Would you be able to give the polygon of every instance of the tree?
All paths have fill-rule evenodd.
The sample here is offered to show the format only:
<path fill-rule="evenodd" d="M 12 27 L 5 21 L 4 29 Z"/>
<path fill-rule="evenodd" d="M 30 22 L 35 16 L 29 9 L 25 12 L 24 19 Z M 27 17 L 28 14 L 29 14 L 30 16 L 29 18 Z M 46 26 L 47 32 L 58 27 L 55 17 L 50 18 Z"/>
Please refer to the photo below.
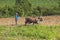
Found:
<path fill-rule="evenodd" d="M 27 16 L 25 15 L 29 16 L 27 15 L 31 13 L 31 5 L 28 0 L 16 0 L 16 4 L 15 2 L 16 6 L 16 11 L 20 13 L 18 14 L 22 14 L 22 16 Z"/>

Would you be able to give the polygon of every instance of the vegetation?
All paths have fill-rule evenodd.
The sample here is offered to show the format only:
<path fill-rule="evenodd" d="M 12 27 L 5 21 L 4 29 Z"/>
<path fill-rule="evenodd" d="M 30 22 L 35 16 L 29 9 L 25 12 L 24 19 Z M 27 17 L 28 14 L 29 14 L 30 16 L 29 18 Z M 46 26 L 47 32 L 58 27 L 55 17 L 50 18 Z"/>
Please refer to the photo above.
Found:
<path fill-rule="evenodd" d="M 26 39 L 31 40 L 35 40 L 33 39 L 37 40 L 41 40 L 39 39 L 44 40 L 60 40 L 60 26 L 48 26 L 36 25 L 29 25 L 25 26 L 21 25 L 22 26 L 0 26 L 0 40 L 18 40 L 16 39 L 23 40 L 28 40 Z"/>
<path fill-rule="evenodd" d="M 19 16 L 40 16 L 43 15 L 41 16 L 52 15 L 60 15 L 60 0 L 0 0 L 0 17 L 14 17 L 16 12 L 19 13 Z M 0 40 L 18 40 L 16 39 L 21 40 L 31 40 L 29 39 L 34 40 L 34 39 L 37 40 L 60 40 L 60 26 L 44 26 L 37 24 L 39 25 L 32 25 L 22 26 L 24 25 L 16 26 L 0 26 Z"/>
<path fill-rule="evenodd" d="M 19 14 L 19 16 L 33 16 L 33 15 L 37 16 L 44 15 L 42 16 L 49 15 L 60 15 L 60 0 L 7 0 L 9 1 L 5 0 L 0 0 L 0 17 L 10 17 L 14 16 L 17 11 Z"/>

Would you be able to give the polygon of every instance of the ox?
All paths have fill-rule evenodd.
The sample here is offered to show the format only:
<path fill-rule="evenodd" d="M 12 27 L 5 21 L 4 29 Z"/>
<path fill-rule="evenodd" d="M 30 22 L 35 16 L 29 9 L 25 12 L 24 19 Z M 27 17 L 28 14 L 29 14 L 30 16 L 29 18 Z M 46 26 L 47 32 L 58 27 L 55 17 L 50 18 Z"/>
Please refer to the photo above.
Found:
<path fill-rule="evenodd" d="M 31 17 L 33 18 L 29 17 L 27 18 L 25 18 L 25 26 L 28 22 L 28 24 L 34 23 L 32 24 L 38 24 L 38 21 L 42 21 L 42 18 L 37 17 L 39 18 L 37 18 L 33 17 L 35 18 Z"/>

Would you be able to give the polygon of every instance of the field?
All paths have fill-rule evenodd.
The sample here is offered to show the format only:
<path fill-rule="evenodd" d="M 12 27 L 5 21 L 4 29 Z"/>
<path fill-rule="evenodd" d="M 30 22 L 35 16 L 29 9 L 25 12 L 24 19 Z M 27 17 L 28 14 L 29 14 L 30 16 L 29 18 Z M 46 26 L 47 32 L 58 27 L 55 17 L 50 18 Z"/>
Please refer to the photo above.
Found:
<path fill-rule="evenodd" d="M 43 16 L 42 19 L 43 17 L 43 21 L 41 22 L 38 23 L 40 24 L 31 25 L 33 24 L 29 25 L 29 24 L 26 26 L 24 26 L 24 17 L 19 17 L 18 24 L 17 26 L 12 26 L 16 24 L 15 23 L 14 18 L 0 18 L 0 40 L 60 40 L 60 16 Z"/>
<path fill-rule="evenodd" d="M 60 26 L 48 26 L 36 25 L 29 25 L 25 26 L 21 25 L 19 26 L 0 26 L 0 40 L 60 40 Z"/>
<path fill-rule="evenodd" d="M 42 25 L 49 25 L 47 26 L 56 25 L 60 25 L 60 16 L 44 16 L 42 17 L 43 19 L 42 23 L 40 20 L 39 24 Z M 0 18 L 0 25 L 15 25 L 15 19 L 13 18 Z M 19 25 L 24 25 L 25 18 L 23 17 L 19 17 L 18 24 Z"/>
<path fill-rule="evenodd" d="M 0 40 L 60 40 L 60 15 L 59 17 L 60 11 L 60 4 L 59 0 L 0 0 Z M 50 15 L 50 13 L 54 14 L 55 16 L 42 16 L 43 20 L 44 21 L 38 21 L 39 24 L 33 24 L 35 25 L 31 24 L 27 24 L 26 26 L 24 25 L 25 21 L 25 17 L 24 16 L 27 16 L 31 14 L 31 16 L 34 15 L 32 16 L 37 15 L 35 16 L 40 15 L 42 15 L 39 13 L 48 13 L 45 15 L 49 14 Z M 18 21 L 18 25 L 15 25 L 15 18 L 11 16 L 15 16 L 16 11 L 18 14 L 19 12 L 19 16 L 23 16 L 23 17 L 19 17 Z M 3 17 L 5 18 L 2 18 Z M 9 18 L 6 18 L 7 17 Z"/>

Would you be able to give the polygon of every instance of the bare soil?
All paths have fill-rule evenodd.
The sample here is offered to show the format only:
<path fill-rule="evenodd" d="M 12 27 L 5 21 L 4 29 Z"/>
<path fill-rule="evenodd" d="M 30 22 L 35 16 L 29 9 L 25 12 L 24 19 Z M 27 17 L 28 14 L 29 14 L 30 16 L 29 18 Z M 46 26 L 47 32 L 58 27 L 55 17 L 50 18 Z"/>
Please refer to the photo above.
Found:
<path fill-rule="evenodd" d="M 39 22 L 39 24 L 44 25 L 50 26 L 51 25 L 60 25 L 60 16 L 43 16 L 42 19 L 43 17 L 43 21 Z M 13 18 L 0 18 L 0 25 L 15 25 L 15 19 Z M 19 25 L 23 24 L 24 26 L 25 18 L 23 17 L 19 17 L 18 21 L 18 25 Z"/>

